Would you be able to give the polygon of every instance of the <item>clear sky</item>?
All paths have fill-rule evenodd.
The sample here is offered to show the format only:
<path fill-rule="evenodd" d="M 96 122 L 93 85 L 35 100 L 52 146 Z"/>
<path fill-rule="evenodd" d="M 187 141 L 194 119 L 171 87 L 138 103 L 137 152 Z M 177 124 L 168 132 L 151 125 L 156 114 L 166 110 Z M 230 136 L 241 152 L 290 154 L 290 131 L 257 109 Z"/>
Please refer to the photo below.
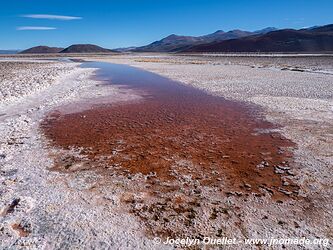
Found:
<path fill-rule="evenodd" d="M 211 33 L 220 29 L 227 31 L 232 29 L 255 30 L 270 26 L 281 28 L 300 28 L 333 23 L 333 0 L 1 0 L 0 5 L 0 49 L 23 49 L 38 45 L 58 46 L 63 47 L 76 43 L 91 43 L 110 48 L 144 45 L 173 33 L 181 35 L 201 35 Z"/>

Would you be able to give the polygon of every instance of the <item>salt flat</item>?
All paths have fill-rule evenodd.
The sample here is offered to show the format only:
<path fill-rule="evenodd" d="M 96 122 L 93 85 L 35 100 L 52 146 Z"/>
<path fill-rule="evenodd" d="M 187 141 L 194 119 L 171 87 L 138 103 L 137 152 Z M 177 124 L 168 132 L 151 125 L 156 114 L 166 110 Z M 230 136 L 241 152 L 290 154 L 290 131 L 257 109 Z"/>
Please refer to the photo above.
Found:
<path fill-rule="evenodd" d="M 52 154 L 39 131 L 39 122 L 47 112 L 58 106 L 65 105 L 80 100 L 88 100 L 105 96 L 111 97 L 115 101 L 123 101 L 137 97 L 129 93 L 123 94 L 115 87 L 96 88 L 97 82 L 88 78 L 93 75 L 94 69 L 87 69 L 77 68 L 78 64 L 74 63 L 66 63 L 50 62 L 46 64 L 37 62 L 13 62 L 0 62 L 0 73 L 6 80 L 2 79 L 0 85 L 10 95 L 0 104 L 0 160 L 1 171 L 0 224 L 0 249 L 40 249 L 51 248 L 60 249 L 79 248 L 84 244 L 86 248 L 95 248 L 102 249 L 109 248 L 115 245 L 124 249 L 142 248 L 152 246 L 151 240 L 144 238 L 139 224 L 131 217 L 123 217 L 119 210 L 117 197 L 113 197 L 113 191 L 108 192 L 106 198 L 89 192 L 85 195 L 82 191 L 90 188 L 90 182 L 99 180 L 98 176 L 93 176 L 87 172 L 69 179 L 64 175 L 47 170 L 53 166 Z M 107 206 L 95 206 L 103 199 L 110 201 Z M 39 82 L 38 89 L 33 85 Z"/>
<path fill-rule="evenodd" d="M 70 175 L 47 170 L 53 165 L 52 153 L 59 150 L 50 148 L 39 128 L 39 123 L 46 113 L 57 107 L 84 100 L 107 96 L 114 101 L 132 100 L 140 97 L 133 93 L 120 91 L 116 86 L 98 87 L 98 83 L 89 78 L 95 70 L 78 68 L 79 63 L 49 62 L 34 62 L 25 57 L 22 62 L 0 62 L 0 134 L 1 198 L 0 237 L 3 248 L 14 248 L 50 246 L 56 248 L 84 245 L 88 247 L 106 248 L 114 246 L 124 248 L 142 248 L 157 247 L 145 233 L 140 220 L 126 211 L 126 206 L 120 200 L 124 195 L 138 197 L 130 181 L 119 178 L 97 188 L 93 188 L 104 179 L 93 171 L 80 172 Z M 301 200 L 287 200 L 282 203 L 273 202 L 269 196 L 261 197 L 252 196 L 246 197 L 231 196 L 210 198 L 223 207 L 228 207 L 228 213 L 220 216 L 215 222 L 198 220 L 195 230 L 189 229 L 187 235 L 204 232 L 220 225 L 223 235 L 240 238 L 255 237 L 285 237 L 332 238 L 332 180 L 331 175 L 333 163 L 332 148 L 333 144 L 332 129 L 333 125 L 332 104 L 333 83 L 332 56 L 278 57 L 252 57 L 237 56 L 231 57 L 203 55 L 136 55 L 108 56 L 91 56 L 86 59 L 127 64 L 160 74 L 219 96 L 258 105 L 264 119 L 279 125 L 278 131 L 297 144 L 294 154 L 293 179 L 301 188 L 299 193 Z M 208 196 L 213 193 L 209 188 L 202 188 L 202 194 Z M 154 225 L 157 229 L 164 227 L 157 221 Z M 202 213 L 211 213 L 203 208 Z M 26 233 L 26 237 L 19 237 Z"/>
<path fill-rule="evenodd" d="M 333 164 L 332 150 L 333 140 L 332 134 L 333 120 L 333 96 L 332 57 L 281 57 L 229 56 L 171 56 L 167 55 L 159 56 L 154 55 L 138 56 L 132 56 L 108 59 L 103 58 L 99 60 L 128 64 L 148 70 L 196 87 L 215 95 L 255 104 L 260 106 L 263 110 L 262 114 L 267 120 L 283 126 L 278 130 L 288 138 L 297 143 L 294 158 L 296 163 L 295 178 L 301 186 L 302 195 L 310 200 L 308 204 L 297 208 L 297 203 L 285 205 L 278 208 L 271 204 L 263 207 L 247 207 L 246 212 L 247 233 L 254 236 L 275 227 L 273 221 L 283 217 L 287 223 L 287 227 L 277 228 L 270 236 L 276 234 L 280 236 L 305 234 L 309 233 L 309 237 L 314 234 L 330 237 L 331 227 L 329 222 L 332 217 L 332 179 L 330 178 Z M 257 214 L 257 218 L 269 214 L 272 220 L 266 220 L 264 224 L 258 223 L 255 218 L 251 218 L 251 214 Z M 302 223 L 301 227 L 293 228 L 293 222 Z"/>

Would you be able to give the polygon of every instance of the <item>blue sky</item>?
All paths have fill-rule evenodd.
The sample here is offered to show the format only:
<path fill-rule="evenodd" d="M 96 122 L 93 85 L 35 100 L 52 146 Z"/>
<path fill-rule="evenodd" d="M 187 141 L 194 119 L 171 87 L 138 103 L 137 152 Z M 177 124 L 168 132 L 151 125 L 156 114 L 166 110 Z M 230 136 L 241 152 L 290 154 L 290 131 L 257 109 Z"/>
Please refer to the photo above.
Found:
<path fill-rule="evenodd" d="M 91 43 L 110 48 L 144 45 L 173 33 L 184 35 L 201 35 L 211 33 L 220 29 L 228 31 L 232 29 L 255 30 L 270 26 L 281 28 L 289 27 L 294 28 L 299 28 L 333 23 L 333 0 L 327 0 L 211 0 L 92 0 L 8 0 L 0 2 L 0 28 L 1 32 L 0 49 L 23 49 L 38 45 L 58 46 L 63 47 L 76 43 Z"/>

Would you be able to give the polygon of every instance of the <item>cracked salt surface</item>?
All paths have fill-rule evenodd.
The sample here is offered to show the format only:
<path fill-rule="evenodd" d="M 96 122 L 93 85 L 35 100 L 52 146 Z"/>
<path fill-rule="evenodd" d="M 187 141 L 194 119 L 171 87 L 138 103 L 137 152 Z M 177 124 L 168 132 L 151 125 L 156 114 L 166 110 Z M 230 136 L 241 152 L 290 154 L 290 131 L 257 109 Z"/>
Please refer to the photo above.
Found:
<path fill-rule="evenodd" d="M 333 91 L 332 76 L 322 74 L 270 69 L 265 64 L 283 68 L 284 64 L 306 68 L 319 68 L 330 71 L 333 64 L 330 58 L 291 58 L 286 61 L 280 57 L 273 58 L 215 58 L 196 56 L 155 56 L 153 63 L 150 56 L 129 56 L 102 58 L 101 60 L 130 64 L 147 69 L 205 90 L 211 93 L 240 100 L 251 101 L 263 106 L 267 120 L 283 125 L 279 130 L 288 138 L 297 143 L 297 148 L 294 152 L 294 159 L 298 167 L 294 172 L 294 180 L 301 186 L 300 195 L 306 198 L 305 204 L 294 201 L 279 203 L 273 203 L 268 199 L 252 196 L 245 199 L 236 193 L 222 199 L 213 195 L 214 190 L 203 188 L 200 194 L 221 205 L 216 214 L 219 226 L 218 231 L 224 235 L 242 237 L 265 237 L 284 238 L 288 237 L 331 238 L 332 224 L 332 180 L 331 176 L 333 163 L 332 150 L 332 95 Z M 117 89 L 101 90 L 87 78 L 91 71 L 74 68 L 64 82 L 53 82 L 46 88 L 39 89 L 21 99 L 15 92 L 19 87 L 14 82 L 4 84 L 13 87 L 8 96 L 16 96 L 10 101 L 6 101 L 0 104 L 0 119 L 0 166 L 1 170 L 0 205 L 1 213 L 16 200 L 30 198 L 19 213 L 11 212 L 8 216 L 0 217 L 0 247 L 13 249 L 28 248 L 33 249 L 45 247 L 59 249 L 80 247 L 105 249 L 116 247 L 126 248 L 157 249 L 155 245 L 144 236 L 140 222 L 118 210 L 122 200 L 135 201 L 133 209 L 138 211 L 140 202 L 143 198 L 135 186 L 121 178 L 110 183 L 111 189 L 107 189 L 105 184 L 100 194 L 81 192 L 82 184 L 81 177 L 90 180 L 88 188 L 94 187 L 93 183 L 98 179 L 98 175 L 91 179 L 97 173 L 87 171 L 84 175 L 79 174 L 72 179 L 67 175 L 48 170 L 53 164 L 43 138 L 37 129 L 39 122 L 47 111 L 53 108 L 95 93 L 105 93 L 118 95 Z M 14 71 L 13 79 L 21 74 L 21 63 Z M 176 197 L 172 202 L 186 198 L 185 193 Z M 208 216 L 202 218 L 203 222 L 207 221 L 212 213 L 204 210 Z M 32 82 L 26 85 L 22 79 L 22 86 L 33 86 Z M 129 190 L 127 194 L 122 194 L 124 187 Z M 37 65 L 32 65 L 30 72 L 33 72 Z M 26 71 L 27 79 L 31 79 L 29 71 Z M 28 237 L 20 237 L 23 231 Z"/>
<path fill-rule="evenodd" d="M 132 95 L 119 94 L 117 88 L 113 87 L 101 90 L 96 86 L 96 82 L 90 79 L 94 69 L 85 69 L 74 67 L 72 63 L 50 63 L 48 70 L 54 71 L 53 75 L 59 75 L 52 80 L 46 82 L 47 86 L 42 86 L 24 97 L 18 96 L 25 91 L 16 92 L 18 86 L 14 86 L 11 90 L 16 98 L 1 104 L 0 108 L 1 112 L 7 115 L 0 117 L 0 152 L 2 156 L 0 160 L 1 174 L 0 195 L 0 249 L 37 249 L 52 248 L 57 249 L 90 248 L 107 249 L 116 246 L 124 249 L 143 248 L 153 248 L 152 242 L 144 238 L 140 231 L 140 227 L 134 218 L 122 214 L 115 205 L 105 207 L 93 193 L 84 194 L 72 179 L 48 169 L 54 166 L 43 138 L 39 132 L 38 125 L 40 120 L 46 112 L 54 107 L 88 97 L 92 98 L 106 95 L 115 100 L 124 100 L 136 97 Z M 12 74 L 12 85 L 14 85 L 16 76 L 21 78 L 23 83 L 26 72 L 19 70 L 25 63 L 11 62 L 16 69 Z M 27 81 L 33 81 L 20 87 L 29 89 L 35 78 L 30 78 L 28 74 Z M 61 77 L 62 71 L 58 72 L 59 66 L 66 71 L 66 76 Z M 34 65 L 29 65 L 31 74 L 34 74 Z M 5 81 L 5 86 L 9 86 Z"/>

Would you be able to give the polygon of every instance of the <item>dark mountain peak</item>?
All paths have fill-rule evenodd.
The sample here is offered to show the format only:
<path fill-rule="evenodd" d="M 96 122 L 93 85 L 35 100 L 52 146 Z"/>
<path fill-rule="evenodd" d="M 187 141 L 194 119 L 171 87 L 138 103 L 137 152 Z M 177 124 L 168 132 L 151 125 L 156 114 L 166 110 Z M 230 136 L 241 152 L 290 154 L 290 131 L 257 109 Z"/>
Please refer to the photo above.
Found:
<path fill-rule="evenodd" d="M 192 41 L 197 39 L 196 37 L 188 36 L 182 36 L 174 34 L 172 34 L 164 38 L 159 41 L 156 42 L 164 42 L 181 41 Z"/>
<path fill-rule="evenodd" d="M 160 40 L 161 41 L 170 41 L 177 40 L 184 37 L 185 36 L 179 36 L 175 34 L 172 34 Z"/>
<path fill-rule="evenodd" d="M 57 53 L 63 50 L 63 48 L 54 47 L 42 46 L 37 46 L 21 51 L 20 54 L 38 54 L 53 53 Z"/>
<path fill-rule="evenodd" d="M 62 53 L 104 53 L 113 52 L 112 50 L 104 48 L 101 47 L 93 44 L 74 44 L 65 49 L 59 52 Z"/>
<path fill-rule="evenodd" d="M 213 33 L 211 34 L 224 34 L 226 32 L 222 30 L 218 30 Z"/>
<path fill-rule="evenodd" d="M 175 34 L 172 34 L 168 36 L 163 39 L 172 39 L 180 37 L 179 36 Z"/>
<path fill-rule="evenodd" d="M 277 28 L 273 27 L 268 27 L 255 31 L 254 32 L 254 33 L 259 34 L 263 34 L 274 31 L 279 30 Z"/>

